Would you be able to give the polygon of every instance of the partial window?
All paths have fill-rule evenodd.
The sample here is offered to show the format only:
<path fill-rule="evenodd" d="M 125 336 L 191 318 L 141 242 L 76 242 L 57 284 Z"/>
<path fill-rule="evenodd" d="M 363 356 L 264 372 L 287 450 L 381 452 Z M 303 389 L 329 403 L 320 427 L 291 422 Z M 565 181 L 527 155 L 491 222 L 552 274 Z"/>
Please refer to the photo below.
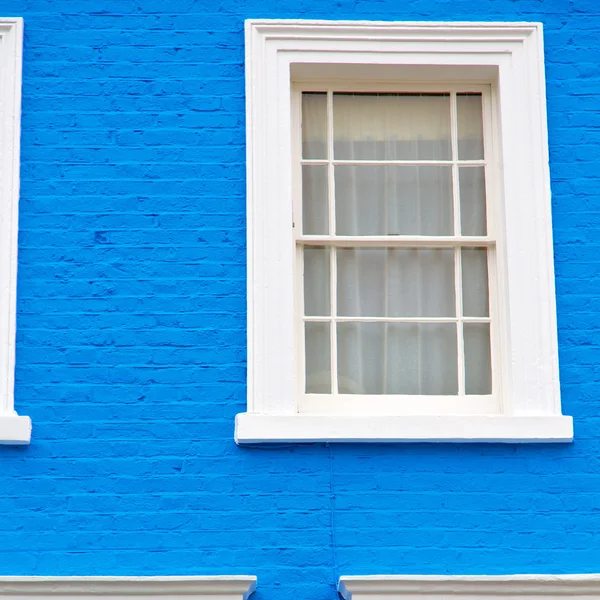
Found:
<path fill-rule="evenodd" d="M 342 576 L 338 582 L 339 595 L 344 600 L 367 600 L 380 595 L 384 595 L 391 600 L 445 598 L 452 598 L 456 600 L 495 600 L 500 597 L 507 599 L 535 598 L 539 600 L 555 600 L 562 598 L 572 600 L 596 597 L 600 592 L 600 581 L 597 574 L 567 574 L 561 575 L 535 574 L 519 575 L 388 575 Z"/>
<path fill-rule="evenodd" d="M 20 18 L 0 18 L 0 223 L 0 444 L 29 444 L 32 423 L 28 417 L 18 416 L 14 409 L 14 384 L 16 305 L 16 288 L 19 186 L 19 152 L 23 22 Z"/>

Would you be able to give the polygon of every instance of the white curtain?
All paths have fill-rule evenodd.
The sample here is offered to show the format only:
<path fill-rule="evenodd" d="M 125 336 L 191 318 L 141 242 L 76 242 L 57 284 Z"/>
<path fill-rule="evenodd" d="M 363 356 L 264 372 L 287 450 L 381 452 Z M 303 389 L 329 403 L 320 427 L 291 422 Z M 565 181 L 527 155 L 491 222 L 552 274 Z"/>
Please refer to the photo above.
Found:
<path fill-rule="evenodd" d="M 456 395 L 458 390 L 457 323 L 338 322 L 336 331 L 339 393 L 354 394 L 425 394 Z M 337 235 L 420 235 L 443 236 L 454 235 L 451 166 L 335 165 L 335 230 Z M 336 253 L 337 281 L 337 317 L 456 317 L 454 249 L 400 248 L 337 248 Z M 335 94 L 333 105 L 335 159 L 347 160 L 451 160 L 449 95 Z M 330 248 L 306 248 L 305 253 L 305 315 L 310 316 L 330 316 Z M 330 393 L 330 323 L 306 323 L 307 392 Z M 463 251 L 463 286 L 465 316 L 487 316 L 487 268 L 485 248 Z M 326 233 L 328 229 L 326 167 L 304 166 L 304 233 Z M 481 357 L 489 354 L 489 325 L 478 324 L 465 330 L 466 372 L 467 393 L 489 393 L 489 367 Z M 464 184 L 462 226 L 469 235 L 485 235 L 485 198 L 481 196 L 483 167 L 461 168 L 461 180 Z M 312 96 L 304 108 L 304 121 L 313 124 L 324 121 L 325 97 Z M 472 139 L 478 120 L 463 109 L 462 130 Z M 310 128 L 305 128 L 304 145 L 313 154 L 322 153 L 320 141 L 311 143 Z M 323 142 L 323 133 L 312 137 Z"/>

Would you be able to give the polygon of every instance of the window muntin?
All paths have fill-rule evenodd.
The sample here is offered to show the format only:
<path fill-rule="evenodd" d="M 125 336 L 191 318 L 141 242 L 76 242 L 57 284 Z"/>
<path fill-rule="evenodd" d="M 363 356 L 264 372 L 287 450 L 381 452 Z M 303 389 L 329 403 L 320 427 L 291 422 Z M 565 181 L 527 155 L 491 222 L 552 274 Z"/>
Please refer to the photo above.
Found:
<path fill-rule="evenodd" d="M 346 91 L 352 86 L 315 89 L 300 85 L 295 91 L 301 111 L 301 143 L 294 166 L 301 171 L 302 192 L 296 195 L 294 215 L 299 294 L 298 311 L 299 412 L 430 413 L 500 413 L 498 369 L 494 335 L 497 324 L 494 291 L 496 239 L 493 234 L 492 211 L 487 208 L 486 172 L 490 161 L 490 86 L 424 85 L 410 89 Z"/>

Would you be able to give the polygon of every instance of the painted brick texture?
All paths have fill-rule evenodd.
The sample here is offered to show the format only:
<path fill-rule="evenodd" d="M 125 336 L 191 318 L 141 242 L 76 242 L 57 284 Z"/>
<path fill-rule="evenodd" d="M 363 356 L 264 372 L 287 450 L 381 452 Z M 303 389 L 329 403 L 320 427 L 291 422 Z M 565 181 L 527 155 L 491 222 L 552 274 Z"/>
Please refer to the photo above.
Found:
<path fill-rule="evenodd" d="M 600 239 L 600 4 L 592 0 L 338 0 L 334 2 L 267 0 L 4 0 L 2 16 L 25 16 L 16 407 L 34 420 L 33 442 L 28 448 L 0 447 L 0 573 L 13 575 L 256 574 L 260 578 L 256 600 L 335 598 L 334 583 L 340 574 L 401 573 L 558 573 L 599 571 L 600 529 Z M 363 445 L 238 448 L 233 441 L 233 419 L 245 406 L 245 189 L 243 21 L 247 17 L 412 20 L 532 20 L 544 22 L 563 410 L 575 418 L 575 443 L 568 445 Z"/>

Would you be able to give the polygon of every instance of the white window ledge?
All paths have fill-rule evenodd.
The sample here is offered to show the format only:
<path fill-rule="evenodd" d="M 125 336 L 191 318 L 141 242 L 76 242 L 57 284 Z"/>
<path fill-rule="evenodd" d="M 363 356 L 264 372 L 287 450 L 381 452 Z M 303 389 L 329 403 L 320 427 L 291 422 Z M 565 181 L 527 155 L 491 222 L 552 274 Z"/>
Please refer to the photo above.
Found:
<path fill-rule="evenodd" d="M 502 415 L 486 416 L 363 416 L 311 415 L 298 414 L 286 415 L 273 415 L 250 413 L 237 414 L 235 438 L 238 444 L 286 442 L 501 442 L 505 443 L 520 442 L 570 442 L 573 438 L 573 427 L 572 418 L 567 416 L 510 416 Z"/>
<path fill-rule="evenodd" d="M 5 600 L 21 600 L 25 597 L 46 598 L 60 598 L 67 597 L 71 600 L 84 600 L 101 597 L 110 598 L 136 597 L 151 598 L 155 600 L 168 600 L 174 597 L 199 598 L 206 600 L 245 600 L 254 592 L 256 585 L 256 576 L 205 576 L 129 577 L 0 577 L 0 599 Z"/>
<path fill-rule="evenodd" d="M 32 425 L 30 417 L 24 416 L 6 416 L 0 415 L 0 444 L 11 444 L 15 445 L 28 444 L 30 443 Z"/>
<path fill-rule="evenodd" d="M 372 600 L 377 596 L 390 600 L 397 597 L 410 599 L 459 598 L 484 600 L 503 597 L 534 597 L 538 600 L 548 600 L 559 597 L 572 598 L 596 598 L 600 593 L 600 574 L 562 575 L 531 574 L 527 575 L 484 576 L 433 576 L 411 575 L 396 576 L 382 575 L 341 577 L 338 584 L 339 593 L 344 600 Z"/>

